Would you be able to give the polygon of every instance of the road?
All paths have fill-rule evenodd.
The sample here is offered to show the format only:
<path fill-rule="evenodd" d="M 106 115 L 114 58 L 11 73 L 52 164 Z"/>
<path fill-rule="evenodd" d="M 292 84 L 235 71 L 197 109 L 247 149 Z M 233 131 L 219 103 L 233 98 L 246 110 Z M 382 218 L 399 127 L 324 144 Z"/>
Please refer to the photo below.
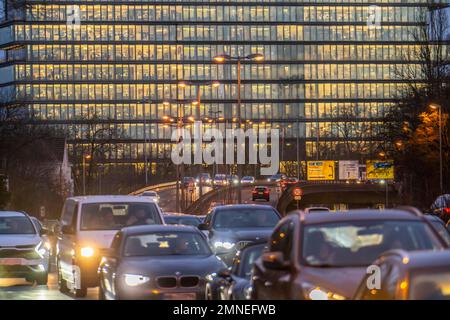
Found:
<path fill-rule="evenodd" d="M 170 187 L 172 188 L 165 189 L 157 192 L 160 196 L 160 200 L 159 204 L 161 208 L 164 212 L 176 212 L 176 188 L 174 187 Z M 199 188 L 197 187 L 194 191 L 193 195 L 192 195 L 194 200 L 198 198 L 199 194 Z M 203 187 L 203 193 L 209 192 L 211 189 L 211 187 Z"/>

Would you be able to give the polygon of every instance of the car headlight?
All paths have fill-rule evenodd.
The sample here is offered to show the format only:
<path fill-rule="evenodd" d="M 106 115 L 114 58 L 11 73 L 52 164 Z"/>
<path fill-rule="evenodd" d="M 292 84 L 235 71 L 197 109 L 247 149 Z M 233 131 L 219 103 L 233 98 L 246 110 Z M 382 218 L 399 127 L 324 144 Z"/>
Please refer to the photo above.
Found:
<path fill-rule="evenodd" d="M 141 285 L 149 281 L 150 279 L 149 277 L 141 275 L 133 274 L 124 274 L 124 280 L 126 285 L 131 286 L 136 286 Z"/>
<path fill-rule="evenodd" d="M 223 242 L 221 241 L 216 241 L 215 243 L 214 241 L 214 246 L 216 249 L 220 249 L 231 250 L 235 245 L 235 243 L 228 241 Z"/>
<path fill-rule="evenodd" d="M 80 251 L 82 257 L 88 258 L 93 256 L 94 254 L 94 249 L 91 247 L 82 247 Z"/>
<path fill-rule="evenodd" d="M 252 299 L 252 295 L 253 287 L 251 285 L 247 286 L 244 290 L 244 296 L 246 300 L 250 300 Z"/>
<path fill-rule="evenodd" d="M 43 258 L 47 251 L 45 243 L 41 241 L 42 242 L 39 242 L 37 246 L 35 248 L 36 253 L 42 258 Z"/>
<path fill-rule="evenodd" d="M 311 300 L 345 300 L 345 297 L 342 296 L 338 294 L 318 286 L 314 286 L 310 284 L 305 284 L 303 285 L 305 294 L 305 298 Z"/>

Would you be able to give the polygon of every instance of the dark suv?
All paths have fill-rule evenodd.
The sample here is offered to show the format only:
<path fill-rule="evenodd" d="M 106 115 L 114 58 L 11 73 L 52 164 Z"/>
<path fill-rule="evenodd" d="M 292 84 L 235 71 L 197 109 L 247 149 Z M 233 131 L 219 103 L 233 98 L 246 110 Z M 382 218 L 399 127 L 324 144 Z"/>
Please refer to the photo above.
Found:
<path fill-rule="evenodd" d="M 254 265 L 253 290 L 253 298 L 258 299 L 345 299 L 352 298 L 369 265 L 384 252 L 393 249 L 403 249 L 408 251 L 425 250 L 440 250 L 448 247 L 445 242 L 425 218 L 415 208 L 382 211 L 361 209 L 345 212 L 319 212 L 307 215 L 301 212 L 288 215 L 278 224 L 269 241 L 269 248 Z"/>

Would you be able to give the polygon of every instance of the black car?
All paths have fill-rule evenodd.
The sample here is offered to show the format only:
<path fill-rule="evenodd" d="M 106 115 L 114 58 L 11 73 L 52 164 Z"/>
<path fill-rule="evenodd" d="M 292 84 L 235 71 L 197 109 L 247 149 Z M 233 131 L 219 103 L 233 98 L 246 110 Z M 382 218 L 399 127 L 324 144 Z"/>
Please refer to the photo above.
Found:
<path fill-rule="evenodd" d="M 203 221 L 203 219 L 197 216 L 192 215 L 178 214 L 171 214 L 167 215 L 164 215 L 164 220 L 166 224 L 173 225 L 185 225 L 198 227 Z"/>
<path fill-rule="evenodd" d="M 252 192 L 252 201 L 254 201 L 258 199 L 262 199 L 268 201 L 270 201 L 270 188 L 266 186 L 255 186 Z"/>
<path fill-rule="evenodd" d="M 203 233 L 193 226 L 148 225 L 124 228 L 116 234 L 109 251 L 102 259 L 99 268 L 100 287 L 99 294 L 99 299 L 169 299 L 184 300 L 203 299 L 205 295 L 205 276 L 223 269 L 225 265 L 212 252 Z"/>
<path fill-rule="evenodd" d="M 267 242 L 263 242 L 255 243 L 247 246 L 237 253 L 230 270 L 229 269 L 225 269 L 216 274 L 207 275 L 206 294 L 206 300 L 214 300 L 218 299 L 223 300 L 250 300 L 252 288 L 250 283 L 252 272 L 253 264 L 261 255 L 263 251 L 267 246 Z"/>
<path fill-rule="evenodd" d="M 205 222 L 198 227 L 207 233 L 211 245 L 216 254 L 226 263 L 230 265 L 236 253 L 245 246 L 256 241 L 266 240 L 270 235 L 273 229 L 281 218 L 280 214 L 273 207 L 265 205 L 240 204 L 238 205 L 228 205 L 216 207 L 205 217 Z"/>
<path fill-rule="evenodd" d="M 404 250 L 393 250 L 384 253 L 372 264 L 380 269 L 380 288 L 369 288 L 367 284 L 371 275 L 370 273 L 365 276 L 361 282 L 354 299 L 359 300 L 450 300 L 450 293 L 448 289 L 450 285 L 450 253 L 448 250 L 436 251 L 424 251 L 408 252 Z"/>

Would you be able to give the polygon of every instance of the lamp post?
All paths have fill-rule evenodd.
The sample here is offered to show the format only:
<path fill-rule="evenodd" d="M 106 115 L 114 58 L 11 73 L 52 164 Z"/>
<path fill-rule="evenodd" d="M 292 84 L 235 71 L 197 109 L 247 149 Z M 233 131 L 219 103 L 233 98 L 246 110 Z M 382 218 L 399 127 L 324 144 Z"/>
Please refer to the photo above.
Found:
<path fill-rule="evenodd" d="M 217 88 L 221 85 L 219 81 L 180 81 L 178 84 L 179 88 L 184 89 L 189 86 L 193 86 L 196 88 L 197 98 L 196 102 L 197 110 L 197 120 L 201 122 L 201 92 L 202 94 L 201 88 L 204 87 L 208 87 Z M 200 165 L 199 172 L 199 196 L 201 197 L 203 194 L 203 185 L 202 181 L 203 165 L 203 160 Z M 200 145 L 200 152 L 202 152 L 202 145 Z"/>
<path fill-rule="evenodd" d="M 82 164 L 82 177 L 83 191 L 83 195 L 86 195 L 86 160 L 91 160 L 92 158 L 93 157 L 89 154 L 85 155 L 83 155 Z"/>
<path fill-rule="evenodd" d="M 443 169 L 442 148 L 442 106 L 438 104 L 434 103 L 433 103 L 428 107 L 433 110 L 438 110 L 439 131 L 439 152 L 440 180 L 440 194 L 443 194 Z"/>
<path fill-rule="evenodd" d="M 245 56 L 232 56 L 224 54 L 214 57 L 213 61 L 217 63 L 234 62 L 237 64 L 237 111 L 238 125 L 240 130 L 242 125 L 241 110 L 241 65 L 243 61 L 260 62 L 264 62 L 264 55 L 258 53 L 252 54 Z M 240 180 L 242 179 L 242 165 L 238 163 L 237 165 L 238 171 L 238 203 L 242 203 L 241 184 Z"/>
<path fill-rule="evenodd" d="M 181 138 L 181 131 L 184 127 L 185 120 L 184 117 L 184 106 L 188 104 L 194 104 L 194 102 L 189 102 L 178 100 L 165 100 L 163 103 L 164 106 L 169 106 L 172 104 L 177 104 L 177 113 L 176 124 L 174 124 L 175 120 L 166 115 L 162 118 L 169 124 L 167 125 L 172 125 L 176 126 L 178 133 L 178 137 Z M 182 164 L 181 169 L 181 176 L 180 173 L 180 165 L 176 165 L 176 211 L 179 212 L 184 211 L 184 205 L 180 207 L 180 181 L 184 176 L 184 164 Z M 183 200 L 183 205 L 185 197 L 184 189 L 182 189 L 181 196 Z M 193 117 L 188 117 L 188 121 L 194 120 Z"/>

